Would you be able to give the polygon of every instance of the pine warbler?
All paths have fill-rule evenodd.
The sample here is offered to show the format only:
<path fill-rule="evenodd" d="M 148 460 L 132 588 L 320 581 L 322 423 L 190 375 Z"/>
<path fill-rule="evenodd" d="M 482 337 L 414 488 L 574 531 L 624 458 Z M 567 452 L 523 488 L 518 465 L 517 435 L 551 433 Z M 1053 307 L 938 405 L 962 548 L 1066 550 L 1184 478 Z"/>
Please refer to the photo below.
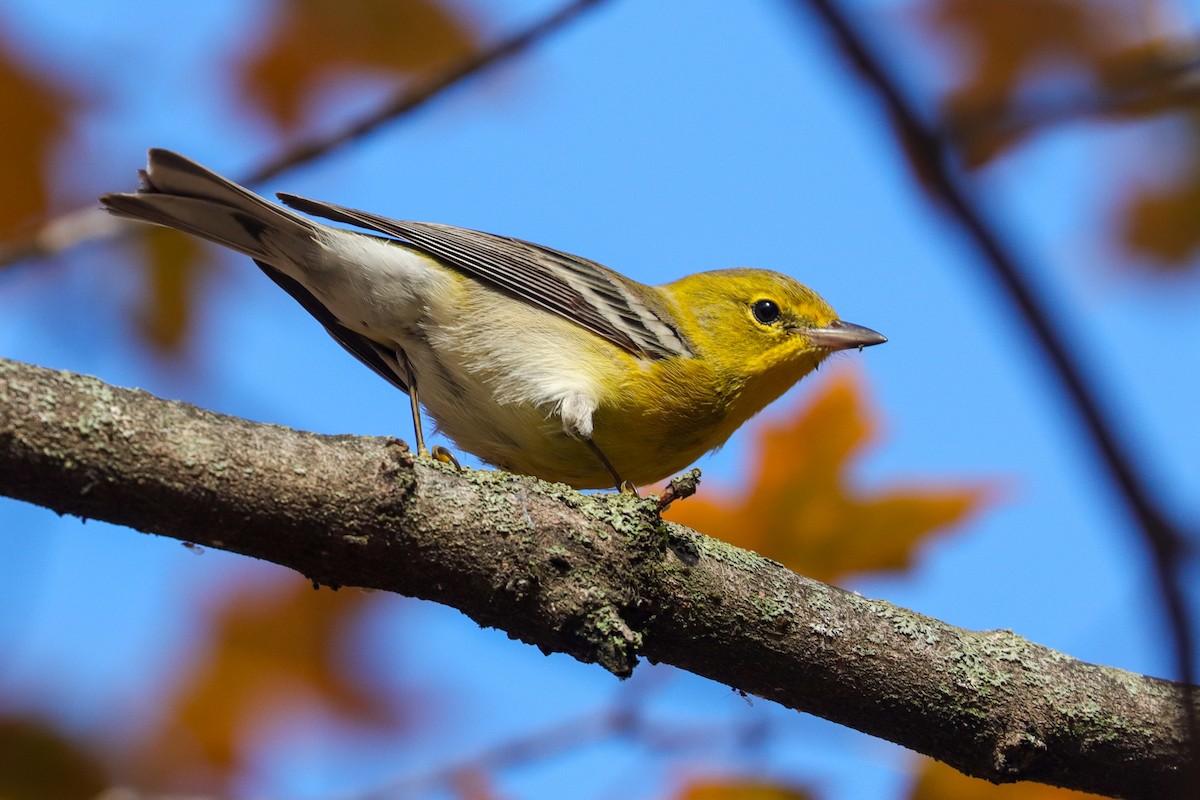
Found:
<path fill-rule="evenodd" d="M 261 269 L 311 313 L 344 348 L 410 397 L 419 453 L 426 455 L 420 419 L 421 404 L 455 445 L 502 469 L 585 488 L 643 485 L 668 477 L 724 443 L 737 428 L 836 351 L 879 344 L 887 339 L 870 329 L 840 321 L 825 300 L 790 277 L 759 269 L 732 269 L 694 274 L 662 286 L 645 286 L 592 261 L 524 241 L 438 224 L 399 221 L 288 194 L 277 195 L 291 209 L 375 232 L 367 234 L 318 223 L 271 202 L 170 151 L 154 149 L 137 194 L 106 194 L 100 201 L 112 213 L 185 231 L 251 256 Z"/>

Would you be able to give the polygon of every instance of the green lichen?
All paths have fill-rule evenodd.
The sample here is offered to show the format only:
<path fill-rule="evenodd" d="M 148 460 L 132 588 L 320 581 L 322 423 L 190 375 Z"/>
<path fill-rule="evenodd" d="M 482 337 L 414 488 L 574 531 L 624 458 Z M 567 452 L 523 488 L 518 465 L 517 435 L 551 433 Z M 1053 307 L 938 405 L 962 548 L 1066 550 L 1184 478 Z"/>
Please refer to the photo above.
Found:
<path fill-rule="evenodd" d="M 583 633 L 584 637 L 593 647 L 593 654 L 596 662 L 620 677 L 624 677 L 631 674 L 636 657 L 644 641 L 641 633 L 630 628 L 616 607 L 610 604 L 605 603 L 594 607 L 587 616 L 587 624 Z"/>
<path fill-rule="evenodd" d="M 1016 663 L 1025 660 L 1030 653 L 1030 645 L 1028 641 L 1007 629 L 989 631 L 983 634 L 979 646 L 980 651 L 988 657 L 997 660 Z"/>
<path fill-rule="evenodd" d="M 940 640 L 937 626 L 919 615 L 892 607 L 891 613 L 885 614 L 881 612 L 881 616 L 890 619 L 893 629 L 901 635 L 914 640 L 921 641 L 929 645 L 936 645 Z"/>
<path fill-rule="evenodd" d="M 832 595 L 837 590 L 826 584 L 814 582 L 810 585 L 810 589 L 807 593 L 806 600 L 809 611 L 821 614 L 831 614 L 836 606 Z"/>
<path fill-rule="evenodd" d="M 758 593 L 750 599 L 751 604 L 759 613 L 764 620 L 771 621 L 781 617 L 792 617 L 797 613 L 795 599 L 785 576 L 772 576 L 767 594 Z"/>
<path fill-rule="evenodd" d="M 950 676 L 955 685 L 968 687 L 985 697 L 991 694 L 989 690 L 1002 688 L 1010 682 L 1010 676 L 1006 670 L 995 668 L 988 656 L 971 646 L 949 652 L 949 661 L 954 667 Z"/>
<path fill-rule="evenodd" d="M 750 573 L 757 573 L 767 567 L 777 563 L 771 561 L 756 553 L 735 546 L 721 540 L 705 536 L 701 536 L 696 538 L 696 543 L 702 555 L 743 571 Z"/>
<path fill-rule="evenodd" d="M 647 515 L 644 501 L 631 494 L 613 493 L 609 494 L 580 495 L 584 501 L 577 506 L 587 519 L 599 522 L 612 529 L 629 537 L 645 535 L 648 517 L 656 518 L 657 514 Z"/>

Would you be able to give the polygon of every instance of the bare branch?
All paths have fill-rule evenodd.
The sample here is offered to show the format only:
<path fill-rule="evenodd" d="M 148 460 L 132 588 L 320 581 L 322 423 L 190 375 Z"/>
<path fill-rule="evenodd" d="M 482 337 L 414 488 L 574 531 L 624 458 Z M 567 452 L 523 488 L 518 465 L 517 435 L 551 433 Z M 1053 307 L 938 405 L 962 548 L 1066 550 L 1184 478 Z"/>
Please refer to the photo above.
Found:
<path fill-rule="evenodd" d="M 599 4 L 603 0 L 573 0 L 520 32 L 460 61 L 444 71 L 412 86 L 402 88 L 375 110 L 338 131 L 296 143 L 277 157 L 255 169 L 239 183 L 253 185 L 270 179 L 285 171 L 366 136 L 388 122 L 410 112 L 457 83 L 485 69 L 519 54 L 576 18 L 583 12 Z"/>
<path fill-rule="evenodd" d="M 33 259 L 49 257 L 66 251 L 84 242 L 114 238 L 130 230 L 134 225 L 128 221 L 116 218 L 97 207 L 78 208 L 58 216 L 38 226 L 32 233 L 8 242 L 0 242 L 0 271 L 19 263 Z"/>
<path fill-rule="evenodd" d="M 617 695 L 610 706 L 509 740 L 469 756 L 392 781 L 377 789 L 356 796 L 356 800 L 393 800 L 404 797 L 422 797 L 437 789 L 447 789 L 471 775 L 489 775 L 540 761 L 544 762 L 566 753 L 617 738 L 661 756 L 685 754 L 693 759 L 707 752 L 761 738 L 768 728 L 762 717 L 739 723 L 722 722 L 699 724 L 669 724 L 654 720 L 642 706 L 646 683 L 642 682 Z"/>
<path fill-rule="evenodd" d="M 1108 84 L 1092 88 L 1074 89 L 1054 97 L 1019 99 L 1015 102 L 1000 101 L 980 103 L 968 109 L 959 109 L 941 122 L 938 137 L 945 146 L 967 153 L 981 141 L 1009 139 L 1046 128 L 1090 117 L 1129 117 L 1139 113 L 1146 115 L 1188 110 L 1200 95 L 1200 59 L 1197 42 L 1175 38 L 1141 63 L 1134 63 L 1109 76 Z"/>
<path fill-rule="evenodd" d="M 656 502 L 617 494 L 584 496 L 566 487 L 497 472 L 461 471 L 412 456 L 397 439 L 315 435 L 234 418 L 105 384 L 93 378 L 0 360 L 0 492 L 65 513 L 91 517 L 272 561 L 326 584 L 378 588 L 447 604 L 548 652 L 563 652 L 626 677 L 641 657 L 673 664 L 739 689 L 886 738 L 992 781 L 1033 780 L 1129 798 L 1172 797 L 1180 767 L 1192 756 L 1184 720 L 1184 686 L 1081 662 L 1003 631 L 973 632 L 796 575 L 780 564 L 659 519 Z"/>

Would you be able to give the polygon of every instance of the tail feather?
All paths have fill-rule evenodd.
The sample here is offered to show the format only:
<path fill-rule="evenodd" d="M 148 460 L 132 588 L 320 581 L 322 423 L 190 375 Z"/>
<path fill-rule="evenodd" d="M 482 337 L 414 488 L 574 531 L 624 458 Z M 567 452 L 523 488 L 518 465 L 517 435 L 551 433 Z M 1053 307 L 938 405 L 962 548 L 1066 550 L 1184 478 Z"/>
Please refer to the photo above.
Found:
<path fill-rule="evenodd" d="M 402 391 L 408 391 L 407 375 L 395 344 L 381 343 L 347 327 L 314 293 L 312 268 L 322 263 L 318 238 L 321 225 L 273 203 L 169 150 L 151 149 L 147 169 L 141 172 L 143 186 L 135 193 L 112 193 L 99 198 L 104 207 L 115 215 L 174 228 L 217 243 L 252 257 L 264 272 L 315 317 L 346 350 Z M 347 262 L 333 259 L 331 272 L 347 269 Z"/>
<path fill-rule="evenodd" d="M 278 262 L 281 257 L 291 260 L 300 259 L 311 246 L 316 229 L 313 223 L 284 207 L 272 203 L 242 187 L 173 152 L 161 149 L 151 149 L 149 155 L 148 168 L 142 172 L 142 187 L 135 193 L 116 193 L 103 195 L 99 200 L 107 210 L 117 215 L 177 229 L 207 239 L 268 263 Z"/>

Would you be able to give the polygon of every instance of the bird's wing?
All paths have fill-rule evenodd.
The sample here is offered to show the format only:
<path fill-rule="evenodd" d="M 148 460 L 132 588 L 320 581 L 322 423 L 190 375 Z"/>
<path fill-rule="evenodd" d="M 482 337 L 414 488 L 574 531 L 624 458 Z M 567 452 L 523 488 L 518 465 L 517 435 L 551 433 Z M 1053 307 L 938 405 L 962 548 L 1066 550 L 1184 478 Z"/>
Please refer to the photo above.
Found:
<path fill-rule="evenodd" d="M 529 242 L 441 224 L 398 221 L 324 202 L 281 193 L 279 200 L 299 211 L 393 236 L 469 276 L 569 320 L 633 354 L 647 358 L 688 357 L 695 353 L 684 335 L 671 322 L 663 302 L 650 291 L 634 293 L 625 277 L 595 262 Z"/>
<path fill-rule="evenodd" d="M 332 313 L 310 292 L 301 284 L 273 266 L 256 259 L 256 263 L 264 273 L 296 300 L 299 304 L 322 324 L 330 335 L 347 351 L 401 391 L 408 392 L 407 377 L 396 352 L 342 325 Z"/>

